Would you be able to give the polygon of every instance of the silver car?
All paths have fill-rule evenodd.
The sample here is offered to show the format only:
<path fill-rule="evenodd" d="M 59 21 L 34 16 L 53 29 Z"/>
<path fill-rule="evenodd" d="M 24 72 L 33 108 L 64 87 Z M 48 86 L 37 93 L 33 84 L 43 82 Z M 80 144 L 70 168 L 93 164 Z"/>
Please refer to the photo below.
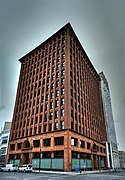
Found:
<path fill-rule="evenodd" d="M 30 164 L 26 164 L 18 167 L 18 172 L 32 172 L 32 165 Z"/>

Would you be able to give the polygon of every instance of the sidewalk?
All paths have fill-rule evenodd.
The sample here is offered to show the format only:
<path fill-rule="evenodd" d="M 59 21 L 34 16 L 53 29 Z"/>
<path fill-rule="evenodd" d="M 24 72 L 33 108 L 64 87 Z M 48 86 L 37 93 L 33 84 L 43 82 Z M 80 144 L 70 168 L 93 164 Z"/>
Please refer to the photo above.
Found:
<path fill-rule="evenodd" d="M 33 170 L 34 173 L 41 173 L 52 174 L 56 174 L 69 175 L 78 175 L 82 174 L 81 175 L 85 174 L 85 175 L 89 174 L 98 173 L 102 173 L 107 172 L 105 173 L 110 172 L 118 172 L 121 170 L 114 171 L 116 170 L 109 169 L 111 170 L 102 170 L 88 171 L 81 171 L 81 174 L 80 172 L 70 172 L 56 171 L 49 171 L 39 170 L 41 171 L 37 170 Z"/>

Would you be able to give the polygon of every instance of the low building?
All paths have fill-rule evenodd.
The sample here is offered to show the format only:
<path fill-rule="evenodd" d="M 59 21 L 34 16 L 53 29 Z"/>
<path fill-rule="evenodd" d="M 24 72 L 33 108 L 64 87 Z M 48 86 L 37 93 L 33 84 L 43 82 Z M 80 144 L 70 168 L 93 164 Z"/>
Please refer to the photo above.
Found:
<path fill-rule="evenodd" d="M 125 169 L 125 152 L 123 151 L 119 151 L 119 156 L 120 168 Z"/>
<path fill-rule="evenodd" d="M 0 134 L 0 164 L 5 164 L 7 151 L 9 136 L 10 132 L 11 122 L 5 122 L 4 127 L 1 133 Z"/>

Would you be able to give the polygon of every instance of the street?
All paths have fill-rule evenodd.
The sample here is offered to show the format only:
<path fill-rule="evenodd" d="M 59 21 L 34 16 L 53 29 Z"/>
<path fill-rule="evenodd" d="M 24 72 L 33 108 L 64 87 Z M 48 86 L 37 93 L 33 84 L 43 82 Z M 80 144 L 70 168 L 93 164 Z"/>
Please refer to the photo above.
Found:
<path fill-rule="evenodd" d="M 125 172 L 118 172 L 102 173 L 98 174 L 100 173 L 88 174 L 76 174 L 74 173 L 70 175 L 71 174 L 55 174 L 39 173 L 25 173 L 9 172 L 0 172 L 0 180 L 7 180 L 5 179 L 10 180 L 65 180 L 63 179 L 68 180 L 125 180 Z"/>

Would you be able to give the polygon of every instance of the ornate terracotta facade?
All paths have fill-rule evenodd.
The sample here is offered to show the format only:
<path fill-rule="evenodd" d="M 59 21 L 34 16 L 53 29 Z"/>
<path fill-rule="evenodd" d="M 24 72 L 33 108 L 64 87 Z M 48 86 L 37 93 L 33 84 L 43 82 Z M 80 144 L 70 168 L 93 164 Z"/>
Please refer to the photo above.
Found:
<path fill-rule="evenodd" d="M 74 170 L 77 165 L 81 169 L 86 168 L 91 169 L 106 168 L 107 164 L 106 155 L 106 148 L 105 144 L 106 140 L 106 133 L 102 103 L 100 82 L 100 78 L 90 61 L 74 32 L 69 22 L 62 28 L 48 39 L 40 45 L 19 60 L 21 64 L 20 76 L 18 86 L 12 124 L 8 149 L 7 162 L 16 162 L 19 164 L 36 163 L 35 167 L 43 169 L 60 169 L 66 171 Z M 54 159 L 60 160 L 63 164 L 58 168 L 54 163 Z M 44 165 L 47 161 L 48 167 Z M 39 166 L 37 163 L 39 159 Z M 42 166 L 41 162 L 44 162 Z"/>

